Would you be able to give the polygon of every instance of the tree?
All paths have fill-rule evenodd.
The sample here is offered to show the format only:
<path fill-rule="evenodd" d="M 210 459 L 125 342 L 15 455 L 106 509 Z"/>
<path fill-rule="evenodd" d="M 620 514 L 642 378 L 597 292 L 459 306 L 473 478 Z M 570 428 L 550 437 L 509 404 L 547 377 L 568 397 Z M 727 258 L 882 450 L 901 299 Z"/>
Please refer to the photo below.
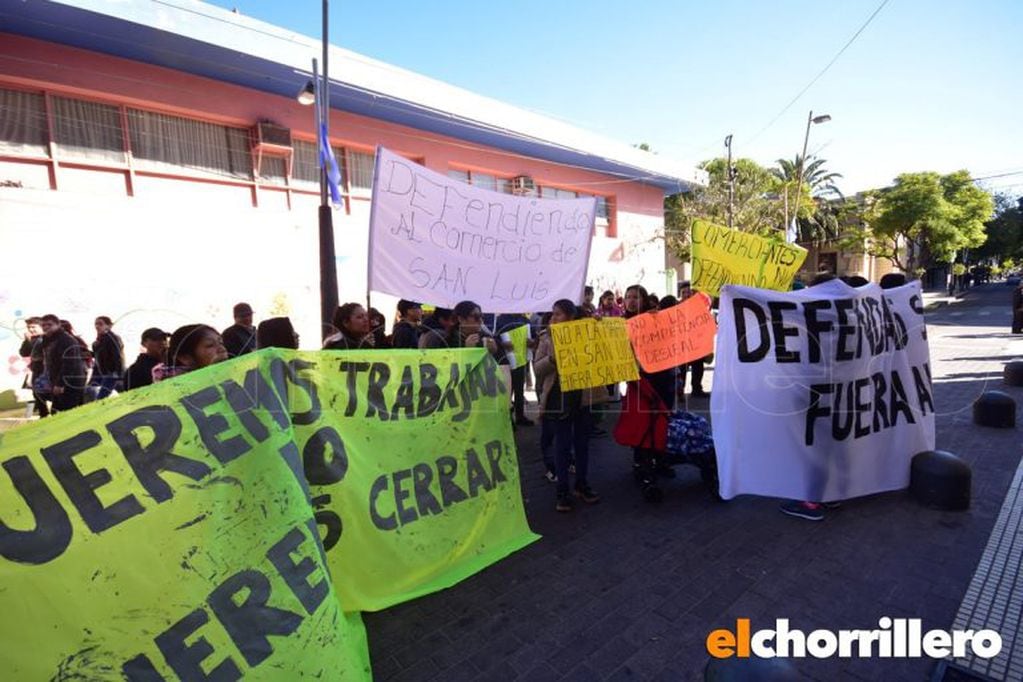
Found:
<path fill-rule="evenodd" d="M 727 158 L 716 158 L 702 163 L 700 167 L 708 172 L 709 178 L 708 186 L 688 193 L 669 196 L 665 200 L 665 233 L 667 245 L 681 261 L 689 260 L 690 244 L 689 236 L 693 220 L 702 219 L 722 225 L 728 225 L 729 189 Z M 778 230 L 784 224 L 778 192 L 779 183 L 769 170 L 749 159 L 741 158 L 732 161 L 735 168 L 733 227 L 740 230 L 764 235 L 779 234 Z"/>
<path fill-rule="evenodd" d="M 826 160 L 811 156 L 806 158 L 806 165 L 802 172 L 802 184 L 799 188 L 799 205 L 796 220 L 798 242 L 817 244 L 838 239 L 852 207 L 844 201 L 844 196 L 833 181 L 844 176 L 825 168 Z M 793 160 L 777 159 L 777 168 L 772 168 L 771 172 L 780 182 L 783 195 L 783 204 L 788 203 L 788 212 L 795 211 L 796 183 L 799 179 L 802 156 L 797 154 Z"/>
<path fill-rule="evenodd" d="M 995 217 L 985 224 L 986 242 L 976 251 L 975 256 L 979 259 L 992 259 L 997 263 L 1001 263 L 1005 258 L 1023 257 L 1023 197 L 1016 199 L 1003 194 L 995 196 Z"/>
<path fill-rule="evenodd" d="M 962 170 L 943 176 L 935 172 L 909 173 L 900 175 L 893 186 L 870 193 L 864 231 L 859 237 L 866 238 L 866 251 L 871 255 L 888 259 L 904 272 L 914 274 L 922 268 L 937 262 L 952 263 L 960 249 L 980 247 L 985 241 L 984 222 L 991 217 L 994 202 L 989 194 L 975 185 L 968 171 Z"/>

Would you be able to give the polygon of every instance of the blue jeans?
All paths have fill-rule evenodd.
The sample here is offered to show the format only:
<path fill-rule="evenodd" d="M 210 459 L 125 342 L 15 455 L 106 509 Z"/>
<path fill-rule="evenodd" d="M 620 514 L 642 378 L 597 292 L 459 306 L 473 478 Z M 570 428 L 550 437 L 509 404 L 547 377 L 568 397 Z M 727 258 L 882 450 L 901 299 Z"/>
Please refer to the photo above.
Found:
<path fill-rule="evenodd" d="M 581 408 L 563 419 L 550 420 L 554 428 L 555 442 L 555 471 L 558 478 L 557 491 L 559 495 L 567 495 L 569 491 L 569 466 L 574 460 L 575 468 L 575 488 L 581 488 L 588 485 L 588 462 L 590 433 L 592 426 L 592 418 L 589 408 Z"/>
<path fill-rule="evenodd" d="M 99 400 L 108 397 L 116 387 L 121 378 L 120 375 L 113 374 L 111 375 L 103 375 L 94 372 L 90 379 L 87 391 L 91 395 L 93 400 Z"/>

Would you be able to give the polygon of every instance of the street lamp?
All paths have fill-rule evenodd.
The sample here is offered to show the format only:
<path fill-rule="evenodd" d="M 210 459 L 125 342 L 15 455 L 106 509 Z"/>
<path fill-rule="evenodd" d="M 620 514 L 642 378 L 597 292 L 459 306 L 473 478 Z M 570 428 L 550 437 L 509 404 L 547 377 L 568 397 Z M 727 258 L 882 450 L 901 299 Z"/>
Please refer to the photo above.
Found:
<path fill-rule="evenodd" d="M 819 124 L 827 122 L 831 120 L 830 115 L 825 114 L 814 117 L 812 109 L 808 114 L 807 124 L 802 154 L 799 160 L 799 166 L 797 176 L 796 194 L 793 214 L 793 220 L 798 221 L 798 211 L 801 195 L 801 185 L 805 164 L 810 128 L 812 124 Z M 786 225 L 786 230 L 788 229 L 788 225 Z"/>
<path fill-rule="evenodd" d="M 332 209 L 328 200 L 327 168 L 321 154 L 320 159 L 320 204 L 318 213 L 320 273 L 321 319 L 321 337 L 327 337 L 332 326 L 333 316 L 338 304 L 338 288 L 334 236 L 332 220 Z M 304 105 L 315 104 L 315 128 L 318 140 L 329 147 L 329 115 L 330 109 L 328 67 L 328 0 L 322 0 L 322 50 L 323 70 L 322 83 L 319 78 L 316 59 L 312 60 L 313 80 L 308 82 L 297 95 L 297 100 Z"/>

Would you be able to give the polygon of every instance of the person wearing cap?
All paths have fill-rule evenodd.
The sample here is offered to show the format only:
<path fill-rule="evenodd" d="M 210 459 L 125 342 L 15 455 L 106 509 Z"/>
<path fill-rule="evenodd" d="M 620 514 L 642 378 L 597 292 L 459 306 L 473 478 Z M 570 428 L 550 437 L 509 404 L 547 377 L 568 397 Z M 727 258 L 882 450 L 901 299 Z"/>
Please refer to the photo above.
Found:
<path fill-rule="evenodd" d="M 253 323 L 253 308 L 247 303 L 237 303 L 233 309 L 233 313 L 235 324 L 224 330 L 221 335 L 224 345 L 228 352 L 228 357 L 232 358 L 255 351 L 257 343 L 256 336 L 257 330 Z"/>
<path fill-rule="evenodd" d="M 153 368 L 165 361 L 166 351 L 170 334 L 158 328 L 154 327 L 145 330 L 141 337 L 141 345 L 145 350 L 127 370 L 124 377 L 124 391 L 149 385 L 153 383 L 152 372 Z"/>
<path fill-rule="evenodd" d="M 419 349 L 420 325 L 422 321 L 422 309 L 420 303 L 402 299 L 397 303 L 397 309 L 400 319 L 394 326 L 392 336 L 392 348 L 400 348 Z"/>

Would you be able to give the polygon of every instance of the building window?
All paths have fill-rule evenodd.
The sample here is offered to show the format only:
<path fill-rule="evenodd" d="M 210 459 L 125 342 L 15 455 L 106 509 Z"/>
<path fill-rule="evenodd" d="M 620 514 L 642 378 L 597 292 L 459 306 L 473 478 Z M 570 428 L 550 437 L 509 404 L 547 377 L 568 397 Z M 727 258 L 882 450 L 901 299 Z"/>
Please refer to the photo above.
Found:
<path fill-rule="evenodd" d="M 95 102 L 59 97 L 51 97 L 54 140 L 59 157 L 121 164 L 125 163 L 124 138 L 121 122 L 121 112 L 119 107 Z"/>
<path fill-rule="evenodd" d="M 512 186 L 511 179 L 477 171 L 469 170 L 450 169 L 447 174 L 451 178 L 482 189 L 508 194 L 512 194 Z"/>
<path fill-rule="evenodd" d="M 40 93 L 4 89 L 0 89 L 0 153 L 28 155 L 48 156 L 48 143 L 47 120 L 44 96 Z"/>
<path fill-rule="evenodd" d="M 247 180 L 252 180 L 252 164 L 249 135 L 247 129 L 235 128 L 197 120 L 133 109 L 128 109 L 131 145 L 133 157 L 139 164 L 155 169 L 175 170 L 183 168 L 219 176 Z"/>
<path fill-rule="evenodd" d="M 349 149 L 347 157 L 349 166 L 347 167 L 350 189 L 371 190 L 372 188 L 375 158 L 375 153 L 367 153 Z M 337 156 L 340 162 L 343 156 Z"/>
<path fill-rule="evenodd" d="M 607 197 L 548 186 L 540 186 L 541 197 L 546 198 L 565 199 L 595 197 L 597 201 L 594 225 L 594 236 L 615 237 L 617 236 L 614 220 L 612 200 Z"/>

